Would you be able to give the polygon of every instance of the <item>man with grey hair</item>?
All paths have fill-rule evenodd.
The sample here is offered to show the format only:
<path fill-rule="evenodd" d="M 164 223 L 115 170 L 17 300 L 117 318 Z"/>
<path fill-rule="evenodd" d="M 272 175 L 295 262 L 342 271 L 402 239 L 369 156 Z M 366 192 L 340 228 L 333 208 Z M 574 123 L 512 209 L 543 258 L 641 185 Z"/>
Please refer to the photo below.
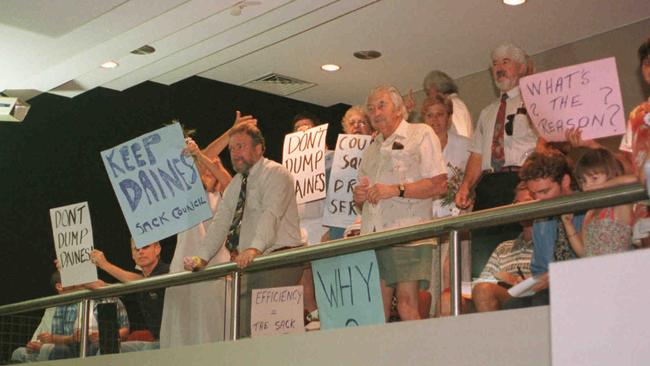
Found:
<path fill-rule="evenodd" d="M 495 48 L 491 55 L 491 70 L 494 82 L 500 93 L 500 99 L 485 107 L 481 112 L 476 128 L 463 180 L 455 197 L 457 207 L 466 208 L 472 204 L 471 193 L 475 186 L 476 198 L 474 205 L 474 211 L 511 203 L 514 198 L 514 189 L 518 182 L 517 173 L 529 154 L 535 150 L 538 138 L 526 113 L 518 84 L 520 78 L 526 75 L 528 62 L 527 54 L 520 48 L 511 44 L 504 44 Z M 471 233 L 474 239 L 479 238 L 483 239 L 489 237 L 489 242 L 497 243 L 516 237 L 518 228 L 515 224 Z"/>
<path fill-rule="evenodd" d="M 467 107 L 458 95 L 458 88 L 452 78 L 442 71 L 438 70 L 433 70 L 427 74 L 423 82 L 423 89 L 428 97 L 432 97 L 438 94 L 442 94 L 452 102 L 453 107 L 451 132 L 464 137 L 471 138 L 473 133 L 473 126 L 470 113 Z"/>
<path fill-rule="evenodd" d="M 407 114 L 402 97 L 394 87 L 384 86 L 372 90 L 367 100 L 367 111 L 371 124 L 378 134 L 375 140 L 364 152 L 359 170 L 359 183 L 354 187 L 353 195 L 356 205 L 362 209 L 362 219 L 361 234 L 383 231 L 427 221 L 432 218 L 432 198 L 446 194 L 446 170 L 439 141 L 431 128 L 423 124 L 409 124 L 404 118 Z M 421 318 L 418 311 L 418 289 L 429 288 L 432 261 L 431 238 L 381 249 L 376 251 L 382 286 L 382 294 L 386 319 L 389 315 L 393 294 L 397 296 L 397 308 L 401 320 L 412 320 Z"/>

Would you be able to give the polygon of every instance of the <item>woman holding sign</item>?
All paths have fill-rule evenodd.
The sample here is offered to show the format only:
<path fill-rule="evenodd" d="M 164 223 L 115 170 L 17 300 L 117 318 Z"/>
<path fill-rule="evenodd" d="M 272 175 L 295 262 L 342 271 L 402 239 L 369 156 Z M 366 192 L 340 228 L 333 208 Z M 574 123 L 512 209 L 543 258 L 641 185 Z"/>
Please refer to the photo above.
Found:
<path fill-rule="evenodd" d="M 161 348 L 198 344 L 223 340 L 226 321 L 224 310 L 226 283 L 224 278 L 212 281 L 202 282 L 189 285 L 167 288 L 166 293 L 161 326 L 160 341 Z M 228 144 L 228 130 L 202 151 L 190 137 L 186 139 L 187 151 L 195 158 L 208 198 L 213 215 L 216 211 L 223 191 L 233 178 L 223 166 L 218 156 Z M 212 220 L 211 218 L 184 232 L 178 234 L 176 248 L 170 267 L 170 273 L 183 271 L 183 258 L 196 254 Z M 209 261 L 210 265 L 228 262 L 231 258 L 224 245 L 221 250 Z M 245 122 L 256 124 L 256 120 L 251 116 L 242 116 L 238 110 L 233 127 Z"/>

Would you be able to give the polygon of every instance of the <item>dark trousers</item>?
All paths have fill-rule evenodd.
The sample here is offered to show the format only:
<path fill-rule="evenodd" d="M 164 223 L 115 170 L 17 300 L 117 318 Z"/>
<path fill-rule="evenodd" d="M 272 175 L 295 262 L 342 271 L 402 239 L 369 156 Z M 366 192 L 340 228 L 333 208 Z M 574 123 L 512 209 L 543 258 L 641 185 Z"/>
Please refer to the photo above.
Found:
<path fill-rule="evenodd" d="M 519 182 L 518 173 L 514 172 L 499 172 L 497 173 L 483 174 L 475 189 L 476 197 L 473 212 L 510 204 L 514 201 L 515 196 L 514 191 Z M 479 277 L 483 269 L 494 249 L 503 241 L 514 239 L 521 233 L 521 226 L 517 223 L 501 225 L 492 227 L 473 230 L 471 233 L 472 263 L 472 277 Z"/>
<path fill-rule="evenodd" d="M 512 309 L 517 309 L 538 306 L 550 305 L 550 293 L 548 289 L 537 292 L 532 296 L 517 298 L 513 298 L 507 301 L 503 306 L 503 310 Z"/>

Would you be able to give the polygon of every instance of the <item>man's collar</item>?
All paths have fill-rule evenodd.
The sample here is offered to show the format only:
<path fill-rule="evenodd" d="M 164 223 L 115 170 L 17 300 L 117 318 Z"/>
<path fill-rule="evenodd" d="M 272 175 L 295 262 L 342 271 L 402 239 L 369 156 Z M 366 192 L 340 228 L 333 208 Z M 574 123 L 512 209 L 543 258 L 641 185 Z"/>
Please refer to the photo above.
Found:
<path fill-rule="evenodd" d="M 507 93 L 509 99 L 516 97 L 520 95 L 520 90 L 519 86 L 515 86 L 515 87 L 506 92 L 506 95 Z"/>
<path fill-rule="evenodd" d="M 252 175 L 256 174 L 256 172 L 260 170 L 262 165 L 263 160 L 265 159 L 263 155 L 249 170 L 248 173 L 249 178 Z"/>
<path fill-rule="evenodd" d="M 407 135 L 408 122 L 403 119 L 402 119 L 395 130 L 388 138 L 389 139 L 393 139 L 393 140 L 398 137 L 405 138 Z M 379 143 L 384 143 L 387 139 L 381 134 L 379 134 L 376 139 Z"/>

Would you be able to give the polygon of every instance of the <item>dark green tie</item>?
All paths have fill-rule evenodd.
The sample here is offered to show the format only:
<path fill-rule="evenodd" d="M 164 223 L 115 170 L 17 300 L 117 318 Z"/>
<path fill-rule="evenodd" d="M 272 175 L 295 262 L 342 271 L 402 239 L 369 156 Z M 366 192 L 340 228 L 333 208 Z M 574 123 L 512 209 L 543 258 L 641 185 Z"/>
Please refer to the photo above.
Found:
<path fill-rule="evenodd" d="M 231 257 L 236 256 L 238 253 L 237 246 L 238 248 L 240 234 L 241 222 L 243 215 L 245 204 L 246 197 L 247 175 L 242 175 L 242 180 L 240 192 L 235 211 L 226 242 L 226 247 L 231 253 Z"/>

